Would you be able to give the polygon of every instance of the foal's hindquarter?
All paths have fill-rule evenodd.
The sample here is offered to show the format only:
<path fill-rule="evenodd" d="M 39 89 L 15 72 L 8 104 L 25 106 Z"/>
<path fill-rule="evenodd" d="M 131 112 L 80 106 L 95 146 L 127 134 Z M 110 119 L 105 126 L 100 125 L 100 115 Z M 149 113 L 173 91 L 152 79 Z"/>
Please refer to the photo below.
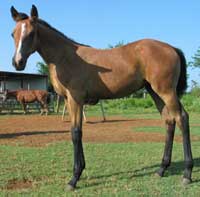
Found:
<path fill-rule="evenodd" d="M 153 40 L 143 40 L 110 50 L 100 50 L 78 44 L 59 35 L 52 30 L 48 30 L 40 24 L 39 32 L 40 40 L 40 48 L 37 50 L 40 54 L 49 65 L 51 78 L 54 86 L 63 96 L 67 97 L 71 121 L 72 140 L 74 145 L 74 161 L 73 176 L 69 183 L 70 189 L 75 188 L 85 166 L 85 162 L 82 144 L 82 112 L 85 101 L 89 99 L 105 99 L 123 97 L 145 86 L 149 92 L 153 99 L 166 124 L 167 131 L 165 148 L 161 166 L 157 174 L 163 176 L 165 170 L 170 165 L 175 125 L 177 123 L 183 134 L 183 140 L 185 164 L 184 183 L 191 182 L 191 174 L 193 165 L 190 141 L 188 115 L 179 100 L 177 88 L 182 71 L 183 60 L 183 56 L 178 53 L 176 49 L 164 43 Z"/>

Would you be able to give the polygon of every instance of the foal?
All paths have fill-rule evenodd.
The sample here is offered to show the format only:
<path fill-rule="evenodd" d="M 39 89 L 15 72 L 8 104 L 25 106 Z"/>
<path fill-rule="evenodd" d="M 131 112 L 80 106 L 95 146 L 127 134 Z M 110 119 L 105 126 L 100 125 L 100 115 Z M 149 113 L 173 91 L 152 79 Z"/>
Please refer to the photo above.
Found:
<path fill-rule="evenodd" d="M 10 91 L 6 90 L 4 94 L 4 101 L 10 98 L 15 98 L 22 106 L 25 115 L 27 112 L 26 105 L 29 103 L 37 102 L 40 103 L 41 107 L 41 115 L 43 115 L 43 113 L 46 113 L 47 116 L 48 112 L 48 103 L 47 105 L 48 99 L 48 92 L 44 90 L 22 90 Z"/>
<path fill-rule="evenodd" d="M 159 176 L 163 176 L 165 171 L 171 162 L 171 157 L 175 126 L 176 123 L 182 132 L 183 140 L 185 167 L 183 178 L 183 182 L 187 183 L 191 182 L 191 176 L 193 165 L 193 161 L 191 149 L 189 126 L 189 117 L 180 101 L 179 97 L 183 94 L 187 86 L 186 77 L 186 60 L 181 50 L 159 41 L 147 39 L 137 41 L 121 47 L 108 50 L 100 50 L 75 42 L 64 35 L 44 21 L 38 18 L 38 13 L 37 9 L 33 4 L 30 17 L 23 13 L 19 13 L 13 6 L 11 9 L 11 13 L 16 25 L 13 34 L 16 50 L 13 59 L 13 65 L 18 70 L 24 70 L 28 57 L 33 53 L 37 51 L 49 66 L 50 76 L 51 80 L 56 92 L 68 99 L 67 101 L 71 119 L 71 127 L 72 139 L 74 147 L 74 161 L 73 176 L 69 183 L 69 188 L 74 190 L 85 166 L 85 162 L 82 143 L 82 117 L 83 105 L 90 100 L 96 102 L 100 99 L 112 99 L 126 96 L 141 88 L 146 87 L 153 99 L 157 107 L 165 122 L 167 132 L 164 153 L 160 169 L 157 172 Z"/>

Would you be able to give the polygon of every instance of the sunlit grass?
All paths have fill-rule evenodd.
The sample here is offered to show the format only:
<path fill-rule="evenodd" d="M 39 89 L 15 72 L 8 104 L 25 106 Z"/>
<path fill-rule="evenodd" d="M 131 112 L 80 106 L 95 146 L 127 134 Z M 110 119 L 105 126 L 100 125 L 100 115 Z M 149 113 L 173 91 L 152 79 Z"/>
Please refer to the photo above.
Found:
<path fill-rule="evenodd" d="M 47 196 L 68 196 L 81 195 L 85 196 L 102 195 L 114 195 L 123 196 L 130 195 L 139 196 L 144 195 L 153 196 L 158 195 L 177 196 L 200 196 L 200 186 L 200 157 L 199 141 L 193 144 L 193 153 L 195 160 L 195 164 L 193 176 L 194 183 L 190 185 L 186 188 L 182 186 L 181 179 L 184 166 L 182 152 L 182 145 L 175 142 L 173 154 L 173 161 L 172 165 L 164 178 L 158 179 L 154 174 L 155 170 L 159 167 L 162 155 L 164 144 L 160 143 L 139 143 L 99 144 L 92 144 L 88 143 L 84 144 L 87 166 L 75 192 L 65 193 L 66 181 L 70 179 L 72 171 L 72 147 L 71 143 L 56 143 L 44 148 L 13 147 L 11 146 L 0 146 L 0 165 L 1 169 L 0 180 L 0 192 L 1 196 L 12 195 L 21 195 L 38 196 L 42 195 Z M 20 180 L 24 179 L 32 181 L 32 187 L 24 190 L 5 190 L 7 182 L 14 179 Z"/>
<path fill-rule="evenodd" d="M 70 192 L 65 191 L 67 181 L 71 178 L 72 172 L 72 162 L 73 158 L 72 145 L 70 142 L 61 142 L 48 145 L 40 148 L 17 146 L 12 146 L 0 145 L 0 197 L 9 196 L 72 196 L 171 196 L 200 196 L 200 142 L 192 142 L 192 147 L 195 164 L 193 172 L 193 183 L 185 188 L 181 183 L 184 166 L 183 159 L 183 149 L 181 143 L 175 143 L 173 152 L 172 165 L 161 180 L 153 174 L 159 168 L 164 148 L 164 143 L 116 143 L 104 144 L 84 143 L 84 147 L 86 160 L 86 169 L 83 174 L 79 183 L 76 191 Z M 134 113 L 134 110 L 125 113 L 119 111 L 117 115 L 129 118 L 148 119 L 160 119 L 159 113 L 146 109 L 146 113 Z M 191 135 L 200 136 L 200 131 L 199 120 L 200 114 L 196 113 L 190 113 Z M 11 190 L 7 189 L 8 183 L 13 180 L 31 180 L 32 186 L 28 188 Z M 135 131 L 142 132 L 150 132 L 165 133 L 164 127 L 154 126 L 156 127 L 142 127 L 134 128 Z M 182 134 L 177 129 L 176 134 Z M 94 113 L 89 111 L 89 116 Z"/>

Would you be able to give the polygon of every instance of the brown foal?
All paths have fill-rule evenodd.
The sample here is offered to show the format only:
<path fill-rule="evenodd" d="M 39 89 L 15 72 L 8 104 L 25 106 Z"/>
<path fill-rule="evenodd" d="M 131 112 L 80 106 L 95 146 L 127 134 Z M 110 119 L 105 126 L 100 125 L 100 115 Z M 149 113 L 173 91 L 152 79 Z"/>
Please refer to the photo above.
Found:
<path fill-rule="evenodd" d="M 41 107 L 41 115 L 43 115 L 43 113 L 46 113 L 47 116 L 48 112 L 48 92 L 44 90 L 17 90 L 13 91 L 5 91 L 4 96 L 4 100 L 6 100 L 10 98 L 15 98 L 22 106 L 25 115 L 27 112 L 26 105 L 29 103 L 37 102 L 40 103 Z"/>
<path fill-rule="evenodd" d="M 86 45 L 80 44 L 70 39 L 44 21 L 38 18 L 38 13 L 37 9 L 33 4 L 30 17 L 23 13 L 19 13 L 13 6 L 11 9 L 11 13 L 16 25 L 13 34 L 16 50 L 13 59 L 13 64 L 17 70 L 24 70 L 28 57 L 33 53 L 37 51 L 49 66 L 51 80 L 56 92 L 68 99 L 67 102 L 71 120 L 71 131 L 74 148 L 74 161 L 73 176 L 69 183 L 69 188 L 74 190 L 85 166 L 85 162 L 82 141 L 82 117 L 83 105 L 88 102 L 96 103 L 100 99 L 112 99 L 126 96 L 141 88 L 146 87 L 153 99 L 157 107 L 165 122 L 167 131 L 164 153 L 161 166 L 157 173 L 159 176 L 163 176 L 165 171 L 171 162 L 171 157 L 175 127 L 176 123 L 182 132 L 183 140 L 185 167 L 183 182 L 186 184 L 191 182 L 191 178 L 193 163 L 191 148 L 189 126 L 189 117 L 180 101 L 179 97 L 183 94 L 187 86 L 186 77 L 186 60 L 181 50 L 159 41 L 148 39 L 140 40 L 121 47 L 107 50 L 99 50 Z"/>

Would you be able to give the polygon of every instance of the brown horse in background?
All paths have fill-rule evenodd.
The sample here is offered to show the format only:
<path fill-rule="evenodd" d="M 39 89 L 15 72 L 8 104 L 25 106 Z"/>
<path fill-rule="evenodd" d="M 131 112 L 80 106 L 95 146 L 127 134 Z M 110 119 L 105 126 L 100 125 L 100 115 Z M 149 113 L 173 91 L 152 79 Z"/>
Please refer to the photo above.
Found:
<path fill-rule="evenodd" d="M 6 90 L 4 94 L 4 101 L 11 98 L 14 98 L 21 104 L 25 115 L 27 112 L 26 105 L 29 103 L 37 102 L 40 103 L 41 107 L 41 114 L 42 116 L 45 111 L 46 115 L 48 114 L 48 92 L 44 90 L 20 90 L 10 91 Z"/>
<path fill-rule="evenodd" d="M 69 188 L 74 190 L 85 166 L 85 162 L 82 141 L 82 115 L 83 105 L 88 102 L 98 102 L 99 99 L 112 99 L 126 96 L 141 88 L 145 87 L 152 97 L 165 123 L 167 132 L 164 153 L 161 166 L 157 173 L 159 176 L 163 176 L 165 171 L 171 162 L 171 158 L 174 134 L 176 123 L 182 132 L 185 164 L 185 169 L 183 179 L 184 184 L 190 183 L 193 165 L 193 161 L 191 147 L 189 125 L 189 115 L 185 110 L 179 99 L 186 89 L 187 85 L 186 78 L 186 61 L 182 51 L 165 43 L 159 41 L 148 39 L 140 40 L 118 48 L 102 50 L 93 48 L 76 42 L 70 39 L 44 21 L 38 18 L 38 12 L 36 7 L 32 6 L 30 17 L 23 13 L 19 13 L 13 6 L 11 9 L 11 13 L 16 25 L 13 34 L 16 50 L 13 60 L 13 64 L 17 70 L 24 70 L 28 57 L 36 51 L 41 55 L 49 67 L 51 80 L 56 92 L 68 99 L 67 101 L 71 119 L 71 127 L 72 139 L 74 147 L 74 161 L 73 176 L 69 183 Z"/>

